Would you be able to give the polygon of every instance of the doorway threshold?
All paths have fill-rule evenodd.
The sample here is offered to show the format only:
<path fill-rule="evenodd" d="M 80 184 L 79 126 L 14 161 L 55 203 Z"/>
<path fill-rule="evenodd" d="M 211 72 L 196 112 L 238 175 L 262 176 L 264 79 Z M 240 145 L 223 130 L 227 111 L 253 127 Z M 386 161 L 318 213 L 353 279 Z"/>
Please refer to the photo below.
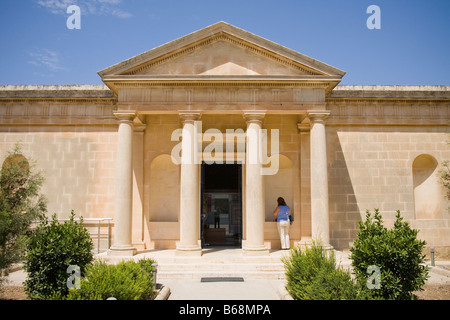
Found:
<path fill-rule="evenodd" d="M 201 280 L 201 282 L 244 282 L 244 278 L 242 277 L 202 277 Z"/>

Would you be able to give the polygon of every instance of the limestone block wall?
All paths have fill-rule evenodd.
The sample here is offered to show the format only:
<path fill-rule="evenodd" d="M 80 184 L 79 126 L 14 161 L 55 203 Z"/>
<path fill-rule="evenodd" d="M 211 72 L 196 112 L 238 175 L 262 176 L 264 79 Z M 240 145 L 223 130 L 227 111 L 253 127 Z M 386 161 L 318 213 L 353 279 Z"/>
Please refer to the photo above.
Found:
<path fill-rule="evenodd" d="M 447 208 L 449 203 L 444 196 L 444 191 L 438 181 L 436 166 L 430 171 L 425 168 L 425 178 L 420 175 L 420 164 L 414 165 L 415 160 L 425 156 L 437 165 L 450 158 L 450 150 L 447 144 L 448 136 L 446 126 L 330 126 L 327 129 L 327 137 L 329 172 L 330 226 L 332 244 L 338 249 L 346 248 L 355 237 L 358 229 L 357 222 L 365 217 L 365 211 L 379 208 L 387 226 L 392 227 L 396 210 L 400 210 L 405 220 L 410 222 L 413 228 L 420 229 L 419 238 L 436 247 L 442 256 L 449 254 L 450 240 L 450 214 Z M 423 209 L 416 206 L 417 201 L 420 201 L 417 187 L 426 177 L 435 188 L 424 188 L 432 193 L 425 195 L 434 214 L 430 215 Z"/>
<path fill-rule="evenodd" d="M 86 127 L 70 126 L 36 126 L 31 127 L 15 126 L 8 127 L 0 126 L 0 158 L 2 162 L 8 151 L 12 150 L 17 142 L 21 145 L 23 154 L 26 158 L 35 160 L 36 169 L 43 172 L 45 182 L 41 191 L 48 198 L 48 215 L 56 213 L 59 218 L 67 218 L 71 210 L 75 211 L 76 215 L 88 218 L 101 217 L 108 217 L 113 218 L 114 212 L 115 169 L 117 130 L 115 126 L 90 126 Z"/>
<path fill-rule="evenodd" d="M 21 146 L 24 157 L 35 160 L 36 169 L 43 172 L 45 180 L 42 190 L 48 200 L 48 216 L 56 213 L 59 218 L 67 218 L 73 209 L 77 216 L 88 218 L 103 217 L 114 218 L 114 197 L 117 142 L 117 123 L 112 111 L 116 109 L 114 94 L 104 85 L 53 85 L 49 86 L 33 85 L 1 85 L 0 90 L 0 161 L 3 161 L 6 155 L 18 142 Z"/>

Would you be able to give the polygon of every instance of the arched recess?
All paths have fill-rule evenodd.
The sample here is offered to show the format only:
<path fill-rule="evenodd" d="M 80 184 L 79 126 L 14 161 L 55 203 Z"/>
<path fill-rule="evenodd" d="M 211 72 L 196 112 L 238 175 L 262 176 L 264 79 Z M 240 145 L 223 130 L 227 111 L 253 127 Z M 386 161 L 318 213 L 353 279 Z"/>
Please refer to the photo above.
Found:
<path fill-rule="evenodd" d="M 274 175 L 264 175 L 265 193 L 265 221 L 274 221 L 273 211 L 274 211 L 277 205 L 277 198 L 282 197 L 285 199 L 286 203 L 291 209 L 291 214 L 293 214 L 293 201 L 294 203 L 293 190 L 294 174 L 292 161 L 287 156 L 279 154 L 281 155 L 273 155 L 279 157 L 279 171 Z"/>
<path fill-rule="evenodd" d="M 441 197 L 441 191 L 437 173 L 438 171 L 438 162 L 433 156 L 426 154 L 422 154 L 415 158 L 412 165 L 413 181 L 414 194 L 415 216 L 416 219 L 438 219 L 440 209 Z"/>
<path fill-rule="evenodd" d="M 25 156 L 21 154 L 16 153 L 7 157 L 4 161 L 2 165 L 2 170 L 8 170 L 12 169 L 17 170 L 20 172 L 27 172 L 29 169 L 29 163 Z"/>
<path fill-rule="evenodd" d="M 150 171 L 150 192 L 149 196 L 150 200 L 149 205 L 149 209 L 150 221 L 165 222 L 174 222 L 178 221 L 179 205 L 179 185 L 179 166 L 173 163 L 170 155 L 164 154 L 158 156 L 151 162 Z"/>

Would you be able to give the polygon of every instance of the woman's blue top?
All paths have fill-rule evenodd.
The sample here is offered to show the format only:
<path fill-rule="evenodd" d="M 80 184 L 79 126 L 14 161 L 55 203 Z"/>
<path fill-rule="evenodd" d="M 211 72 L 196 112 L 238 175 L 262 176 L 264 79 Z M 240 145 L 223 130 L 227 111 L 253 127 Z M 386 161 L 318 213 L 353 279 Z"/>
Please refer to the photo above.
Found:
<path fill-rule="evenodd" d="M 277 222 L 286 221 L 290 220 L 289 219 L 289 208 L 288 206 L 284 206 L 280 205 L 279 207 L 279 211 L 277 217 Z"/>

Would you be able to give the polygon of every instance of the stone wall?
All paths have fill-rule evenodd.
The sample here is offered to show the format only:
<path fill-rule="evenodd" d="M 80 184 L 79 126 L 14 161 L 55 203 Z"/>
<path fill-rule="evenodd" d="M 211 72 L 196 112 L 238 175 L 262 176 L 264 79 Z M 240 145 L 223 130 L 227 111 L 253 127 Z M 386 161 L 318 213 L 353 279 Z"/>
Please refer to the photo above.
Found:
<path fill-rule="evenodd" d="M 0 159 L 4 160 L 8 151 L 12 151 L 16 143 L 21 145 L 23 154 L 26 158 L 35 160 L 36 170 L 43 172 L 45 179 L 42 191 L 48 199 L 48 215 L 56 213 L 59 218 L 65 218 L 69 216 L 71 209 L 75 210 L 76 214 L 85 217 L 113 217 L 114 211 L 114 199 L 116 144 L 117 137 L 116 128 L 112 126 L 91 126 L 87 127 L 77 126 L 58 126 L 8 127 L 0 126 Z"/>
<path fill-rule="evenodd" d="M 111 92 L 104 86 L 0 86 L 0 161 L 4 160 L 8 152 L 13 150 L 15 144 L 20 144 L 24 156 L 35 161 L 36 169 L 43 172 L 45 179 L 42 191 L 48 199 L 48 215 L 55 213 L 61 218 L 68 217 L 72 209 L 79 215 L 86 217 L 113 217 L 114 209 L 114 193 L 117 128 L 112 112 L 115 101 Z"/>
<path fill-rule="evenodd" d="M 403 88 L 391 89 L 363 86 L 341 86 L 329 96 L 326 108 L 332 113 L 326 121 L 330 228 L 331 244 L 337 249 L 347 249 L 356 236 L 359 221 L 365 216 L 365 211 L 379 208 L 388 227 L 392 226 L 396 209 L 415 228 L 420 230 L 419 237 L 436 247 L 437 257 L 448 257 L 450 245 L 450 216 L 443 188 L 438 184 L 436 175 L 442 161 L 450 159 L 448 124 L 450 105 L 447 98 L 446 87 L 419 87 L 410 92 Z M 115 178 L 117 143 L 117 122 L 113 113 L 118 103 L 104 86 L 2 86 L 0 92 L 0 160 L 20 142 L 24 157 L 36 160 L 37 169 L 42 170 L 46 179 L 42 192 L 47 195 L 49 215 L 57 212 L 59 218 L 66 218 L 72 209 L 79 215 L 86 217 L 114 217 L 115 199 Z M 135 127 L 133 152 L 134 160 L 133 229 L 133 242 L 148 248 L 174 248 L 179 238 L 179 167 L 171 162 L 170 155 L 178 141 L 170 141 L 171 133 L 182 126 L 179 117 L 176 113 L 164 114 L 140 114 Z M 278 235 L 275 222 L 270 221 L 277 196 L 284 196 L 293 211 L 295 222 L 291 229 L 291 238 L 297 241 L 311 236 L 310 182 L 310 143 L 309 124 L 303 112 L 295 114 L 267 114 L 264 118 L 263 129 L 279 129 L 280 153 L 280 171 L 278 175 L 265 177 L 266 189 L 264 235 L 268 246 L 277 247 Z M 216 113 L 207 112 L 201 117 L 203 131 L 214 128 L 224 133 L 228 129 L 246 129 L 246 123 L 240 112 L 226 114 L 223 110 Z"/>
<path fill-rule="evenodd" d="M 450 159 L 448 117 L 449 119 L 449 103 L 441 99 L 446 91 L 435 91 L 436 87 L 416 87 L 417 91 L 405 93 L 403 86 L 396 93 L 383 87 L 379 88 L 366 86 L 345 86 L 333 93 L 328 105 L 332 115 L 327 123 L 327 137 L 329 176 L 330 230 L 332 244 L 338 249 L 346 249 L 356 236 L 359 220 L 364 218 L 366 210 L 380 209 L 387 227 L 392 227 L 395 217 L 395 211 L 399 210 L 406 221 L 410 222 L 412 227 L 420 230 L 418 237 L 436 248 L 437 256 L 448 257 L 450 253 L 450 214 L 448 210 L 449 204 L 438 178 L 438 172 L 443 161 Z M 352 94 L 344 99 L 335 98 L 348 89 L 352 89 Z M 393 99 L 389 100 L 380 96 L 385 89 L 385 97 L 391 95 Z M 435 97 L 434 101 L 417 99 L 426 97 Z"/>

